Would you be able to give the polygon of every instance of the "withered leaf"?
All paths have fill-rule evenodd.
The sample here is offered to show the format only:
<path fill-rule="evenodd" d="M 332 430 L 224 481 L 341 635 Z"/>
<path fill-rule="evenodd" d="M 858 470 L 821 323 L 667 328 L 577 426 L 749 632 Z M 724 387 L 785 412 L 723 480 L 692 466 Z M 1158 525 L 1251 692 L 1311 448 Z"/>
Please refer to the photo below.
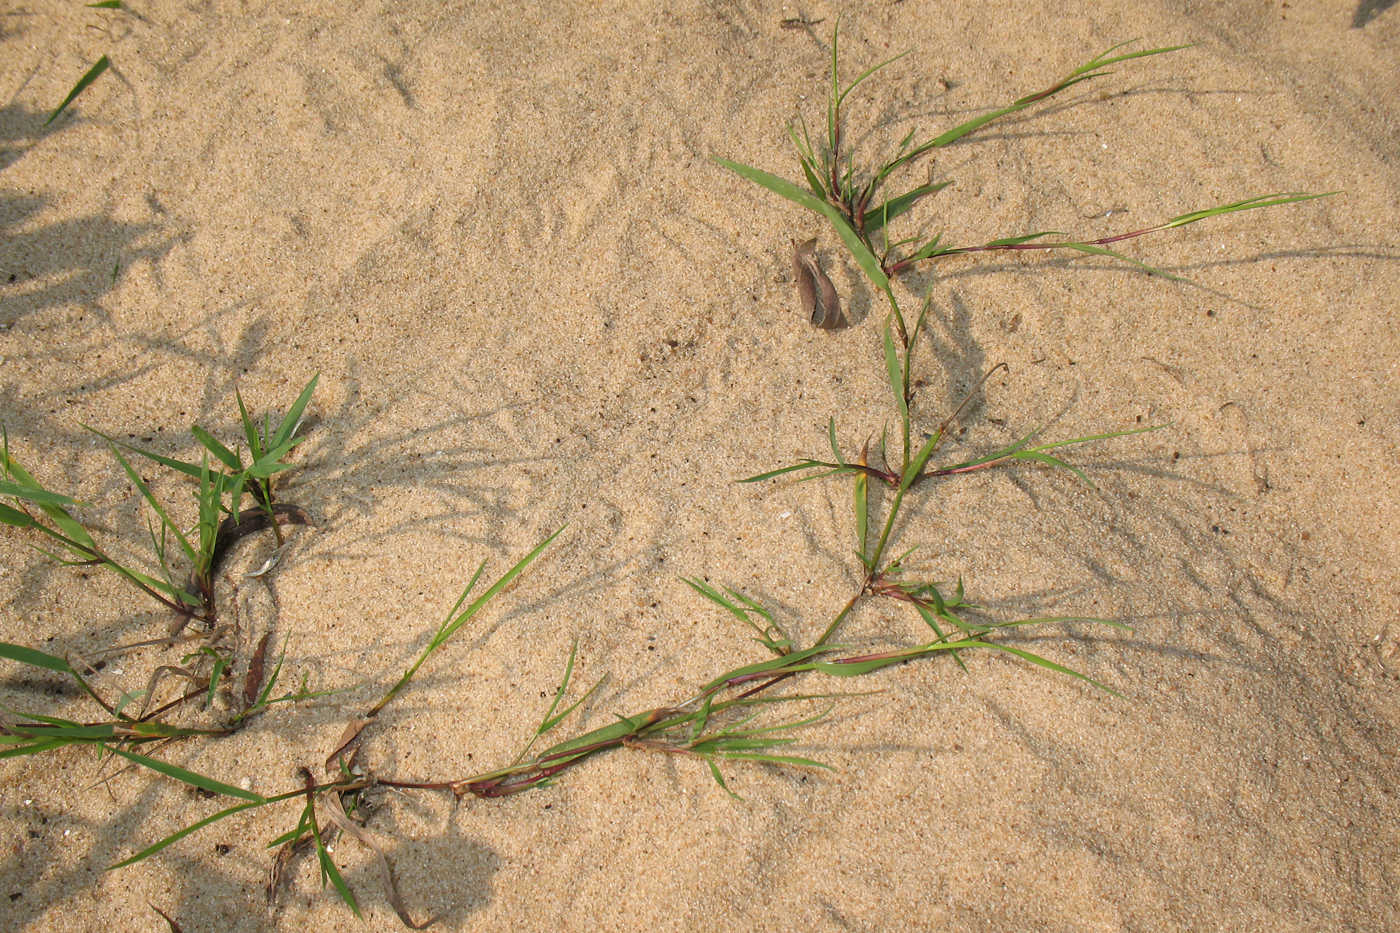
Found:
<path fill-rule="evenodd" d="M 813 238 L 799 245 L 794 241 L 793 267 L 803 309 L 814 326 L 829 330 L 844 327 L 847 323 L 841 313 L 839 297 L 833 284 L 821 268 L 814 253 L 817 240 Z"/>
<path fill-rule="evenodd" d="M 251 708 L 256 701 L 262 685 L 265 672 L 266 655 L 271 633 L 271 631 L 263 634 L 253 654 L 245 679 L 243 691 L 243 706 L 245 711 Z"/>

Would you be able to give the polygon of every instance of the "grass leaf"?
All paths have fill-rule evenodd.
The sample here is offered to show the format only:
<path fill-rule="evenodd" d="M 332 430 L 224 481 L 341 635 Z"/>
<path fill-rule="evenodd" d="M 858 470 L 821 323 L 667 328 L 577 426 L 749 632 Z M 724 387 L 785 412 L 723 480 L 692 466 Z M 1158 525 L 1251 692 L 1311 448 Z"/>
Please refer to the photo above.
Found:
<path fill-rule="evenodd" d="M 419 657 L 400 679 L 367 714 L 367 718 L 373 718 L 407 685 L 428 657 L 450 639 L 453 634 L 532 563 L 567 526 L 563 526 L 554 532 L 512 567 L 464 610 L 444 621 L 435 635 Z M 464 602 L 482 572 L 484 562 L 477 570 L 469 584 L 454 606 L 453 613 Z"/>
<path fill-rule="evenodd" d="M 232 815 L 270 803 L 274 799 L 270 799 L 238 804 L 217 812 L 177 831 L 127 858 L 108 866 L 108 871 L 137 863 L 155 854 L 174 843 L 213 823 Z"/>
<path fill-rule="evenodd" d="M 1184 45 L 1145 50 L 1109 57 L 1111 53 L 1127 44 L 1122 42 L 1077 68 L 1059 82 L 1043 91 L 1023 97 L 1004 107 L 988 112 L 956 126 L 915 150 L 914 154 L 920 154 L 928 149 L 947 146 L 991 122 L 1022 110 L 1063 91 L 1081 82 L 1106 75 L 1101 69 L 1110 65 L 1129 60 L 1168 53 L 1189 47 Z"/>
<path fill-rule="evenodd" d="M 733 172 L 795 203 L 827 218 L 862 270 L 881 291 L 893 298 L 888 279 L 875 256 L 860 238 L 837 208 L 787 180 L 755 168 L 715 156 L 714 161 Z"/>
<path fill-rule="evenodd" d="M 319 380 L 318 372 L 308 382 L 281 421 L 275 434 L 269 441 L 269 447 L 278 448 L 290 441 L 301 423 L 304 411 L 312 396 Z"/>
<path fill-rule="evenodd" d="M 115 745 L 103 745 L 105 750 L 145 767 L 194 787 L 218 794 L 246 800 L 258 804 L 270 803 L 269 798 L 191 771 L 158 759 L 132 752 Z"/>
<path fill-rule="evenodd" d="M 870 570 L 869 556 L 867 551 L 869 532 L 869 477 L 863 473 L 857 473 L 853 492 L 857 547 L 856 552 L 864 569 Z"/>
<path fill-rule="evenodd" d="M 839 464 L 810 460 L 804 460 L 795 464 L 738 480 L 739 483 L 753 483 L 763 481 L 796 471 L 811 469 L 824 469 L 829 472 L 821 475 L 828 475 L 839 472 L 853 472 Z"/>
<path fill-rule="evenodd" d="M 72 506 L 79 506 L 83 504 L 67 496 L 52 492 L 37 486 L 21 485 L 6 481 L 0 481 L 0 495 L 5 495 L 33 503 L 37 505 Z"/>
<path fill-rule="evenodd" d="M 50 115 L 43 125 L 46 127 L 50 124 L 71 104 L 73 100 L 95 81 L 110 65 L 108 57 L 104 54 L 77 82 L 63 101 Z"/>
<path fill-rule="evenodd" d="M 896 348 L 892 330 L 892 324 L 887 321 L 883 336 L 883 344 L 888 383 L 894 396 L 902 423 L 907 424 L 909 419 L 909 413 L 903 387 L 903 373 Z"/>
<path fill-rule="evenodd" d="M 28 665 L 41 668 L 60 673 L 78 676 L 66 659 L 39 651 L 25 646 L 0 642 L 0 657 L 6 658 Z"/>
<path fill-rule="evenodd" d="M 197 551 L 177 525 L 170 519 L 164 508 L 152 492 L 147 484 L 122 455 L 116 444 L 111 444 L 110 450 L 124 470 L 130 480 L 167 529 L 172 533 L 191 564 L 198 564 Z"/>
<path fill-rule="evenodd" d="M 890 199 L 878 206 L 865 212 L 862 218 L 862 225 L 868 237 L 887 225 L 890 221 L 907 212 L 922 198 L 948 187 L 953 182 L 947 181 L 922 185 L 904 194 Z"/>
<path fill-rule="evenodd" d="M 232 471 L 239 472 L 244 468 L 240 458 L 205 430 L 197 425 L 192 425 L 191 433 L 207 450 Z"/>

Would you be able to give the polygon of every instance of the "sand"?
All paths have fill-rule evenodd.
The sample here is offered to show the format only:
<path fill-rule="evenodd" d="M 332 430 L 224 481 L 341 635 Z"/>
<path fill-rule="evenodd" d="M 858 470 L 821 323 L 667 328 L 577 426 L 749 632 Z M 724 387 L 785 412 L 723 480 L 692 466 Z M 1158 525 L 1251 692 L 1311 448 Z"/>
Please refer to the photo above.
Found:
<path fill-rule="evenodd" d="M 457 778 L 509 762 L 529 736 L 577 640 L 576 689 L 608 677 L 566 730 L 683 699 L 716 673 L 765 656 L 746 631 L 680 582 L 695 575 L 761 599 L 801 643 L 813 640 L 856 586 L 848 481 L 736 486 L 734 479 L 824 452 L 831 417 L 849 456 L 892 419 L 879 346 L 884 309 L 823 222 L 713 164 L 717 154 L 796 178 L 784 127 L 797 111 L 820 122 L 835 6 L 732 3 L 518 4 L 136 3 L 124 13 L 38 0 L 0 16 L 0 410 L 14 455 L 52 485 L 95 503 L 84 515 L 132 554 L 146 533 L 139 502 L 87 425 L 175 456 L 192 456 L 191 422 L 236 440 L 235 387 L 256 410 L 283 409 L 315 372 L 321 379 L 283 497 L 313 514 L 270 577 L 246 580 L 270 546 L 249 542 L 220 579 L 287 647 L 287 682 L 340 693 L 265 716 L 232 738 L 168 748 L 172 762 L 268 793 L 290 789 L 418 653 L 480 560 L 496 575 L 560 525 L 568 528 L 525 577 L 441 652 L 365 736 L 364 759 L 378 774 L 417 780 Z M 447 929 L 1398 929 L 1400 620 L 1396 305 L 1400 289 L 1400 10 L 1377 2 L 1241 3 L 1106 0 L 1069 15 L 1050 5 L 907 1 L 846 9 L 843 60 L 849 76 L 898 50 L 914 50 L 853 100 L 851 129 L 870 150 L 915 128 L 933 133 L 1044 85 L 1104 48 L 1131 37 L 1194 48 L 1137 63 L 946 149 L 909 177 L 954 180 L 908 220 L 960 244 L 1048 228 L 1097 237 L 1270 190 L 1344 191 L 1337 198 L 1218 219 L 1125 245 L 1127 252 L 1192 280 L 1177 284 L 1098 257 L 953 258 L 899 285 L 907 307 L 932 286 L 930 324 L 918 347 L 919 425 L 929 431 L 995 363 L 1007 364 L 963 417 L 947 457 L 977 455 L 1042 425 L 1049 440 L 1157 423 L 1168 428 L 1074 452 L 1094 484 L 1027 466 L 959 478 L 919 492 L 899 541 L 936 580 L 965 579 L 969 597 L 999 616 L 1104 615 L 1133 625 L 1131 634 L 1084 624 L 1024 632 L 1017 643 L 1105 682 L 1122 697 L 991 652 L 908 665 L 866 678 L 792 749 L 835 771 L 730 766 L 731 799 L 697 761 L 627 750 L 592 760 L 545 789 L 498 801 L 377 792 L 369 824 L 392 861 L 410 911 Z M 362 929 L 303 857 L 269 914 L 266 844 L 297 820 L 290 804 L 220 823 L 131 868 L 103 869 L 221 804 L 69 748 L 37 759 L 0 760 L 0 927 L 27 930 L 164 929 L 157 906 L 187 930 Z M 111 576 L 55 566 L 9 529 L 0 538 L 0 639 L 77 657 L 161 635 L 171 620 Z M 812 237 L 856 324 L 824 333 L 801 319 L 789 245 Z M 6 662 L 0 699 L 10 709 L 90 718 L 92 708 Z M 921 624 L 893 603 L 870 603 L 842 631 L 858 647 L 917 643 Z M 345 840 L 334 851 L 374 930 L 398 928 L 368 852 Z M 123 653 L 95 681 L 115 697 L 189 647 Z M 114 65 L 47 130 L 43 119 L 101 54 Z M 187 487 L 160 484 L 181 511 Z"/>

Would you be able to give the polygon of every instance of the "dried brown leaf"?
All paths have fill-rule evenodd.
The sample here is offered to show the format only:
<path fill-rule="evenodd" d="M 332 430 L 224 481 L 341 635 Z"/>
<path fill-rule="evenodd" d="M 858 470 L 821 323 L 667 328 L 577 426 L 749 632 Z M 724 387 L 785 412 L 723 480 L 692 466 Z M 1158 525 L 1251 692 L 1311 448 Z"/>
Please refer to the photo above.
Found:
<path fill-rule="evenodd" d="M 352 748 L 361 732 L 372 720 L 365 718 L 361 718 L 348 723 L 335 748 L 328 756 L 325 761 L 326 773 L 333 776 L 338 774 L 340 761 L 344 758 L 347 766 L 353 763 L 357 749 Z M 348 750 L 348 758 L 345 757 Z"/>
<path fill-rule="evenodd" d="M 267 632 L 263 634 L 251 659 L 244 683 L 243 694 L 244 710 L 251 708 L 256 701 L 262 685 L 265 672 L 265 665 L 266 655 L 271 633 Z"/>
<path fill-rule="evenodd" d="M 816 239 L 814 238 L 799 245 L 794 241 L 793 268 L 803 309 L 814 326 L 829 330 L 844 327 L 847 323 L 841 312 L 839 297 L 832 282 L 820 267 L 815 254 Z"/>
<path fill-rule="evenodd" d="M 342 805 L 339 794 L 331 793 L 322 798 L 326 812 L 333 824 L 346 835 L 352 837 L 373 854 L 389 903 L 402 923 L 409 929 L 424 929 L 432 924 L 436 918 L 430 918 L 420 923 L 415 923 L 408 912 L 398 888 L 390 863 L 381 849 L 365 830 L 349 818 Z"/>

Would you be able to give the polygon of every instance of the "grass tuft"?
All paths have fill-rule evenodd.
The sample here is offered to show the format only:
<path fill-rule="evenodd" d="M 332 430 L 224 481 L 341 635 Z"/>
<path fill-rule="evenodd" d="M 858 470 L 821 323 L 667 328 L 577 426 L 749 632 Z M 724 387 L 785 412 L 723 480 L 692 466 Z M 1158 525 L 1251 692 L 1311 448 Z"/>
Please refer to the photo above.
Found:
<path fill-rule="evenodd" d="M 827 134 L 820 147 L 814 145 L 801 118 L 789 130 L 806 187 L 753 167 L 719 157 L 714 160 L 724 168 L 796 204 L 825 217 L 871 282 L 894 303 L 889 280 L 921 263 L 952 256 L 994 251 L 1063 250 L 1107 257 L 1172 280 L 1179 277 L 1108 247 L 1116 243 L 1240 211 L 1297 203 L 1338 194 L 1294 192 L 1273 193 L 1188 212 L 1149 227 L 1094 239 L 1081 239 L 1062 232 L 1049 231 L 997 237 L 975 245 L 943 245 L 943 234 L 917 234 L 889 243 L 889 225 L 924 199 L 951 185 L 951 180 L 924 183 L 892 196 L 884 195 L 885 184 L 926 154 L 959 141 L 987 125 L 1048 100 L 1074 86 L 1109 75 L 1110 65 L 1177 52 L 1190 46 L 1179 45 L 1120 52 L 1132 43 L 1121 43 L 1092 58 L 1047 87 L 971 119 L 917 144 L 915 130 L 906 135 L 892 155 L 871 167 L 857 166 L 854 149 L 846 147 L 843 106 L 848 96 L 870 76 L 908 54 L 902 53 L 865 70 L 848 86 L 839 82 L 839 20 L 831 40 L 831 85 L 826 114 Z M 916 242 L 923 245 L 901 253 L 901 248 Z"/>

